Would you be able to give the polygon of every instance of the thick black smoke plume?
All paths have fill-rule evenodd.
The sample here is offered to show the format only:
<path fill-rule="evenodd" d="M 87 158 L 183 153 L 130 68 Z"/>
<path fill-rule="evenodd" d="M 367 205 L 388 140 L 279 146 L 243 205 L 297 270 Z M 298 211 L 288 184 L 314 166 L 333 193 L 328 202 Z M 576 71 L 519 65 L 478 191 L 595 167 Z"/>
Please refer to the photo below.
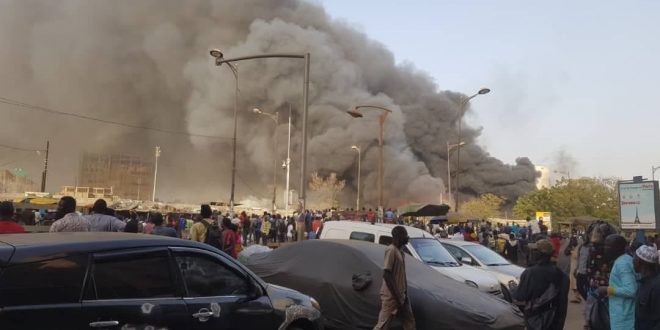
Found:
<path fill-rule="evenodd" d="M 386 205 L 393 206 L 407 202 L 439 202 L 446 171 L 446 140 L 455 141 L 460 94 L 437 91 L 437 86 L 425 75 L 409 67 L 396 66 L 391 52 L 345 24 L 332 20 L 318 5 L 294 0 L 239 0 L 233 1 L 185 0 L 92 1 L 86 0 L 9 0 L 0 3 L 0 96 L 50 108 L 139 125 L 224 137 L 220 139 L 183 136 L 111 125 L 31 111 L 0 103 L 0 140 L 9 144 L 34 147 L 50 138 L 52 145 L 49 190 L 56 191 L 60 185 L 75 183 L 80 151 L 121 152 L 151 157 L 155 145 L 162 146 L 158 194 L 163 199 L 206 200 L 227 200 L 230 176 L 234 79 L 227 67 L 216 67 L 208 53 L 210 48 L 221 48 L 227 58 L 258 53 L 311 53 L 309 170 L 324 174 L 335 172 L 349 182 L 340 202 L 349 207 L 355 198 L 357 158 L 350 145 L 359 144 L 363 150 L 363 205 L 376 207 L 378 112 L 366 112 L 363 119 L 353 119 L 344 112 L 356 104 L 373 104 L 393 109 L 386 126 Z M 237 192 L 238 199 L 269 197 L 274 158 L 281 162 L 286 156 L 286 116 L 289 102 L 293 105 L 292 188 L 298 188 L 302 60 L 272 59 L 238 63 L 241 90 Z M 522 157 L 515 166 L 504 165 L 473 143 L 463 148 L 461 192 L 470 195 L 491 191 L 511 199 L 533 188 L 535 174 L 531 162 Z M 279 147 L 272 149 L 272 122 L 249 111 L 253 106 L 280 112 Z M 32 157 L 22 165 L 35 174 L 39 172 L 40 162 Z M 466 128 L 464 141 L 474 142 L 480 131 Z M 0 162 L 21 156 L 2 148 Z M 283 172 L 279 172 L 278 187 L 283 190 Z"/>

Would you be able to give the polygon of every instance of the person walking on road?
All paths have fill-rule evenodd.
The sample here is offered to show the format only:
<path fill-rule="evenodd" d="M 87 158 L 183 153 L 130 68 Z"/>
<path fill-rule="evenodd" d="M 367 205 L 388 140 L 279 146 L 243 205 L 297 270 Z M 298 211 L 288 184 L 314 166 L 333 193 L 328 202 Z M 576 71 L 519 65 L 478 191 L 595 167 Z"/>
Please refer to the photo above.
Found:
<path fill-rule="evenodd" d="M 647 246 L 641 246 L 636 251 L 633 260 L 633 265 L 635 270 L 641 277 L 636 304 L 635 325 L 635 330 L 655 330 L 660 329 L 660 275 L 658 272 L 658 252 L 655 247 Z"/>
<path fill-rule="evenodd" d="M 14 210 L 13 203 L 9 201 L 0 202 L 0 234 L 25 233 L 25 229 L 21 225 L 17 223 L 13 220 Z"/>
<path fill-rule="evenodd" d="M 551 262 L 554 247 L 550 241 L 543 239 L 536 242 L 537 251 L 535 263 L 522 273 L 519 286 L 514 291 L 512 295 L 515 300 L 525 304 L 524 309 L 525 322 L 528 330 L 562 330 L 566 319 L 568 301 L 569 281 L 568 276 Z"/>
<path fill-rule="evenodd" d="M 90 222 L 76 212 L 76 201 L 73 197 L 65 196 L 60 199 L 56 213 L 56 217 L 58 220 L 53 223 L 50 228 L 49 232 L 87 232 L 91 230 Z"/>
<path fill-rule="evenodd" d="M 609 278 L 609 282 L 608 286 L 600 286 L 597 291 L 600 297 L 608 296 L 609 306 L 610 326 L 612 330 L 623 330 L 634 329 L 635 325 L 635 303 L 638 286 L 633 264 L 633 258 L 626 253 L 627 242 L 623 236 L 616 234 L 608 236 L 605 240 L 604 245 L 604 250 L 605 258 L 609 260 L 615 260 Z"/>
<path fill-rule="evenodd" d="M 415 321 L 407 291 L 407 280 L 405 266 L 405 255 L 401 248 L 410 241 L 406 229 L 402 226 L 397 226 L 392 229 L 392 243 L 386 249 L 385 254 L 383 272 L 383 281 L 380 292 L 381 300 L 381 308 L 377 325 L 375 326 L 374 330 L 385 329 L 389 329 L 394 318 L 400 318 L 405 330 L 416 329 Z"/>

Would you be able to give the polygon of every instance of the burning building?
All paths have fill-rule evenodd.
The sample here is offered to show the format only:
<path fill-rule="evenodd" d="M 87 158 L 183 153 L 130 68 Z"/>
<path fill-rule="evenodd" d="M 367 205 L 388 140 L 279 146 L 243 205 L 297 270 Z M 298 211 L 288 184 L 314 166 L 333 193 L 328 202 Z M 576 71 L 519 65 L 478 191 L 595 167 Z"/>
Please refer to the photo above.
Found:
<path fill-rule="evenodd" d="M 78 186 L 91 187 L 110 187 L 113 194 L 125 199 L 148 200 L 152 199 L 153 175 L 154 166 L 152 162 L 143 160 L 139 157 L 123 154 L 102 154 L 98 153 L 84 152 L 81 158 Z"/>

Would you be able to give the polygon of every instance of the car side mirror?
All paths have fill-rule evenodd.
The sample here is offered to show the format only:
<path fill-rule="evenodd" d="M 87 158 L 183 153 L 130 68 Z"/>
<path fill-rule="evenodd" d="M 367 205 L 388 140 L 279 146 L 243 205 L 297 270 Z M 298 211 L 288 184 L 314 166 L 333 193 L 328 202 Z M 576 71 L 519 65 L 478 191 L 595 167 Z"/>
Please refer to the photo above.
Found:
<path fill-rule="evenodd" d="M 473 260 L 469 257 L 464 257 L 466 258 L 461 258 L 463 263 L 471 265 L 473 264 Z"/>

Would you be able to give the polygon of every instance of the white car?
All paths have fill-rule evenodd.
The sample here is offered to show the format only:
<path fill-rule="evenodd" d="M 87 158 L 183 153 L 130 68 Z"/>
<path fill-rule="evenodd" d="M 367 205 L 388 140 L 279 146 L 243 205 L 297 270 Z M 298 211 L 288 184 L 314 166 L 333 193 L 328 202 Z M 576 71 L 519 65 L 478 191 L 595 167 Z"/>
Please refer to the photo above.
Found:
<path fill-rule="evenodd" d="M 478 289 L 483 292 L 503 297 L 500 284 L 497 278 L 491 274 L 480 269 L 463 264 L 444 248 L 442 244 L 428 232 L 413 227 L 405 226 L 410 238 L 409 242 L 402 250 L 416 259 L 423 262 L 444 275 Z M 389 224 L 372 224 L 367 222 L 349 221 L 328 221 L 324 223 L 319 239 L 346 239 L 359 240 L 388 245 L 392 242 L 391 232 L 395 225 Z"/>
<path fill-rule="evenodd" d="M 480 268 L 491 273 L 497 277 L 503 288 L 503 294 L 507 300 L 511 300 L 509 292 L 509 287 L 513 285 L 518 286 L 520 277 L 524 270 L 524 268 L 511 263 L 500 255 L 489 248 L 477 243 L 465 241 L 446 239 L 439 239 L 443 246 L 463 263 Z"/>

